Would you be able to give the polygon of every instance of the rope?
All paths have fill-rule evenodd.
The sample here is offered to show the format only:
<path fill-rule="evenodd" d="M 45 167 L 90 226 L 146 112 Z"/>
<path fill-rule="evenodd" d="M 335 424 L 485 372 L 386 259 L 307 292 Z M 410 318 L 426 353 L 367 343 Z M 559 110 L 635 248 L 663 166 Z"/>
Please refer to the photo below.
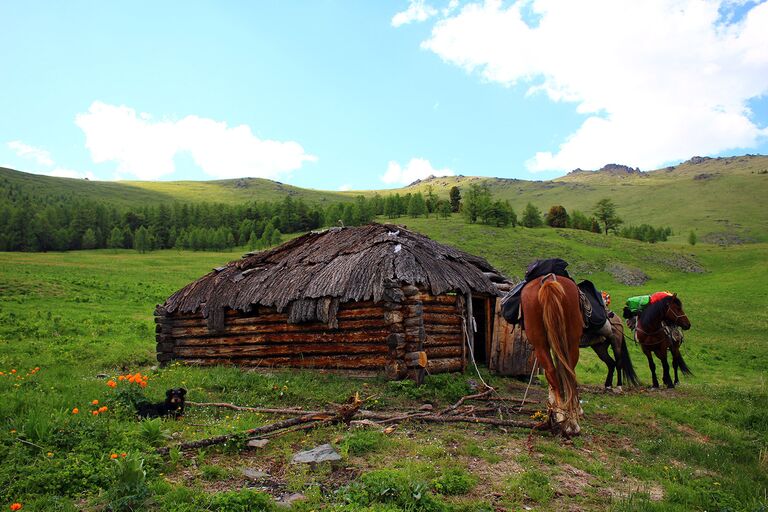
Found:
<path fill-rule="evenodd" d="M 534 355 L 534 362 L 529 380 L 528 384 L 525 391 L 524 396 L 520 405 L 521 410 L 524 406 L 529 390 L 532 383 L 532 380 L 535 374 L 538 362 L 537 358 Z"/>

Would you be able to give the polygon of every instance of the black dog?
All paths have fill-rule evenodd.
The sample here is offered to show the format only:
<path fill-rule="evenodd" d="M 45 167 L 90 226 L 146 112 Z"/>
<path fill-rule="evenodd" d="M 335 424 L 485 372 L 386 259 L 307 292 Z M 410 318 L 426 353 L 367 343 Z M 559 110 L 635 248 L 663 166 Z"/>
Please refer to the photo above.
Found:
<path fill-rule="evenodd" d="M 145 401 L 136 404 L 137 411 L 139 418 L 154 418 L 164 416 L 171 416 L 175 419 L 183 415 L 185 402 L 186 389 L 182 388 L 170 389 L 166 391 L 166 398 L 164 402 L 153 404 Z"/>

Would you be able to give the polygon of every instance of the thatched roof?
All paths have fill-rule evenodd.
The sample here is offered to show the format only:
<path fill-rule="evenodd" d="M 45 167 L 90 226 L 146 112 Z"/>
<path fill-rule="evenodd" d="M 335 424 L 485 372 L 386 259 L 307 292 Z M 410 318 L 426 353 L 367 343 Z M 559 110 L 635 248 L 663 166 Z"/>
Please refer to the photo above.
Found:
<path fill-rule="evenodd" d="M 243 258 L 216 269 L 173 294 L 161 308 L 164 314 L 200 312 L 209 319 L 209 326 L 221 325 L 224 309 L 229 308 L 249 312 L 256 305 L 275 307 L 279 312 L 288 308 L 289 320 L 293 322 L 318 320 L 328 322 L 333 317 L 340 302 L 370 300 L 378 302 L 385 298 L 398 301 L 398 297 L 387 297 L 388 290 L 403 284 L 422 286 L 435 295 L 451 292 L 499 294 L 489 275 L 499 273 L 484 259 L 436 242 L 423 235 L 398 226 L 374 223 L 362 227 L 334 228 L 320 232 L 311 232 L 270 250 L 247 254 Z"/>

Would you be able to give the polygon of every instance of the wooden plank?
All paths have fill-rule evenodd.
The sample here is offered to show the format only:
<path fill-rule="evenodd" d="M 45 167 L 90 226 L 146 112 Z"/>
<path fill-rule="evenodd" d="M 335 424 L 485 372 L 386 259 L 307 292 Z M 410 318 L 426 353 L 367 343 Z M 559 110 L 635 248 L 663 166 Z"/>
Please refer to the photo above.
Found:
<path fill-rule="evenodd" d="M 320 344 L 331 343 L 347 343 L 352 344 L 374 342 L 384 343 L 390 332 L 384 328 L 379 330 L 334 332 L 316 333 L 277 333 L 234 335 L 227 335 L 179 338 L 175 339 L 175 343 L 180 346 L 203 346 L 212 345 L 263 344 L 294 343 L 307 343 L 311 342 Z"/>
<path fill-rule="evenodd" d="M 337 369 L 383 370 L 389 359 L 384 355 L 371 355 L 345 356 L 335 355 L 333 356 L 313 356 L 301 358 L 287 357 L 257 358 L 248 357 L 238 358 L 212 358 L 179 357 L 175 359 L 189 363 L 204 365 L 232 365 L 262 367 L 283 367 Z"/>
<path fill-rule="evenodd" d="M 351 321 L 339 322 L 339 329 L 330 329 L 324 324 L 317 323 L 307 324 L 290 324 L 286 323 L 268 324 L 228 325 L 220 332 L 216 333 L 209 331 L 207 327 L 173 327 L 169 334 L 177 338 L 212 336 L 218 336 L 225 333 L 233 335 L 244 334 L 287 333 L 336 332 L 336 333 L 351 330 L 377 330 L 386 328 L 382 318 L 378 319 Z"/>
<path fill-rule="evenodd" d="M 388 347 L 384 344 L 294 344 L 264 345 L 223 345 L 199 347 L 175 346 L 174 355 L 182 357 L 264 357 L 287 356 L 299 358 L 309 355 L 346 356 L 354 354 L 384 354 L 388 353 Z"/>
<path fill-rule="evenodd" d="M 501 301 L 497 301 L 494 322 L 494 331 L 489 364 L 489 369 L 492 373 L 500 375 L 521 377 L 530 375 L 533 367 L 533 348 L 528 342 L 519 326 L 514 327 L 505 320 L 501 314 Z"/>
<path fill-rule="evenodd" d="M 460 315 L 456 314 L 431 314 L 425 312 L 423 316 L 423 320 L 425 325 L 460 325 L 461 321 Z"/>
<path fill-rule="evenodd" d="M 427 371 L 431 374 L 454 372 L 461 371 L 462 366 L 462 362 L 460 358 L 446 358 L 442 359 L 429 359 L 427 365 Z"/>
<path fill-rule="evenodd" d="M 425 325 L 425 330 L 428 335 L 463 335 L 463 331 L 460 323 L 457 325 Z"/>
<path fill-rule="evenodd" d="M 462 357 L 463 353 L 462 345 L 454 345 L 452 346 L 426 346 L 425 349 L 427 355 L 430 359 L 449 358 L 454 358 L 458 359 Z"/>
<path fill-rule="evenodd" d="M 288 315 L 283 313 L 272 313 L 274 314 L 250 315 L 227 318 L 225 322 L 225 326 L 236 325 L 248 325 L 263 324 L 288 323 Z M 340 324 L 344 320 L 384 319 L 386 310 L 382 307 L 364 308 L 352 310 L 341 311 L 336 314 Z M 207 326 L 206 319 L 199 317 L 168 318 L 158 317 L 158 325 L 170 325 L 174 327 L 192 327 Z M 299 325 L 326 325 L 321 322 L 313 322 Z"/>

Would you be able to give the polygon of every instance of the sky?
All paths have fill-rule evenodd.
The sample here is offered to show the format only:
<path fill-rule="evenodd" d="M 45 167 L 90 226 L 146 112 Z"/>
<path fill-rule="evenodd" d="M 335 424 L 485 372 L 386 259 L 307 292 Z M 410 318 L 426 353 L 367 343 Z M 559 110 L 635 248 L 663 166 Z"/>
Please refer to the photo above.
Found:
<path fill-rule="evenodd" d="M 459 1 L 455 0 L 339 1 L 328 0 L 111 2 L 107 1 L 0 1 L 0 166 L 39 174 L 96 180 L 203 180 L 262 177 L 303 187 L 328 190 L 392 189 L 431 175 L 473 175 L 539 180 L 560 176 L 575 168 L 596 169 L 610 162 L 651 170 L 699 156 L 768 153 L 768 1 L 718 0 L 591 0 Z"/>

